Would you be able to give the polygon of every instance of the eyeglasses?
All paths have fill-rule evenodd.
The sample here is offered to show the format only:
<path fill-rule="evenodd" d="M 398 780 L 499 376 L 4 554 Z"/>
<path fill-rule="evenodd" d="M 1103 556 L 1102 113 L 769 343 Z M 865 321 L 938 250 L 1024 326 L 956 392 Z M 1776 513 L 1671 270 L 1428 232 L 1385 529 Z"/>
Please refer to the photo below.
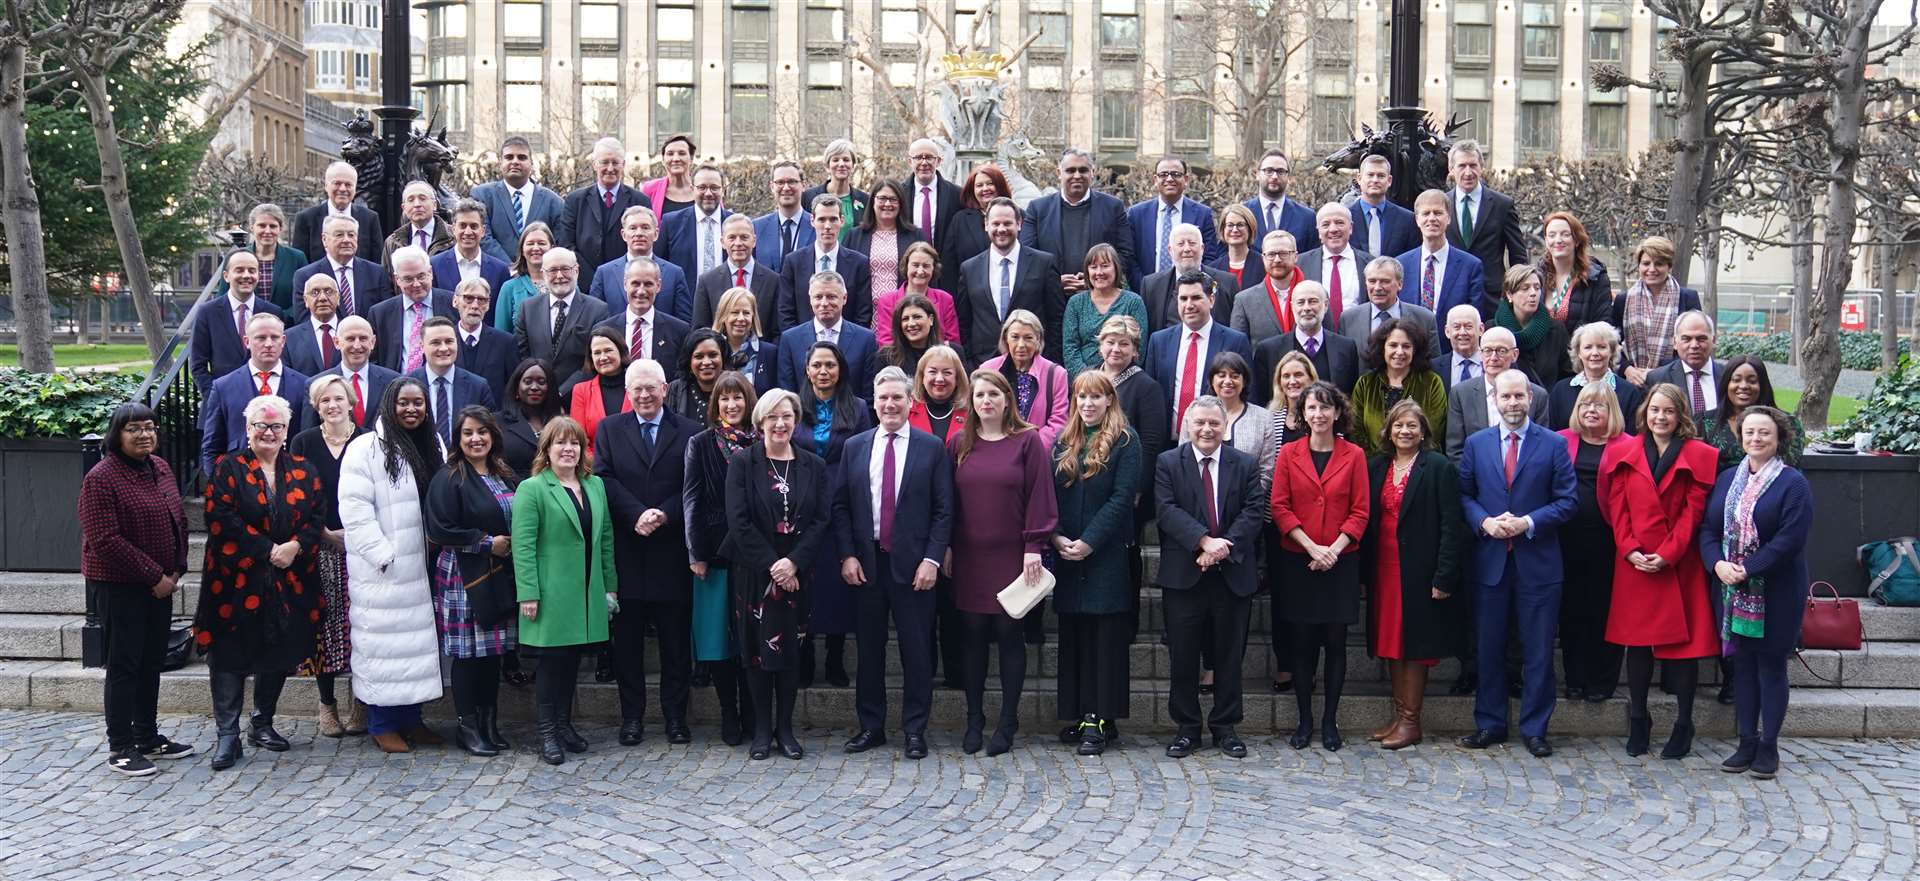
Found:
<path fill-rule="evenodd" d="M 1482 346 L 1481 350 L 1484 354 L 1497 357 L 1501 357 L 1515 353 L 1517 349 L 1501 346 Z"/>
<path fill-rule="evenodd" d="M 1166 171 L 1164 172 L 1156 172 L 1154 177 L 1160 180 L 1175 180 L 1183 178 L 1186 172 L 1176 171 Z"/>
<path fill-rule="evenodd" d="M 123 431 L 128 434 L 141 435 L 150 435 L 157 434 L 157 427 L 150 423 L 145 423 L 141 424 L 130 424 L 124 427 Z"/>
<path fill-rule="evenodd" d="M 1265 175 L 1274 175 L 1283 176 L 1290 175 L 1290 169 L 1286 168 L 1262 168 L 1259 172 Z"/>
<path fill-rule="evenodd" d="M 254 422 L 250 424 L 252 429 L 258 432 L 265 433 L 275 433 L 285 431 L 288 427 L 288 423 L 272 423 Z"/>

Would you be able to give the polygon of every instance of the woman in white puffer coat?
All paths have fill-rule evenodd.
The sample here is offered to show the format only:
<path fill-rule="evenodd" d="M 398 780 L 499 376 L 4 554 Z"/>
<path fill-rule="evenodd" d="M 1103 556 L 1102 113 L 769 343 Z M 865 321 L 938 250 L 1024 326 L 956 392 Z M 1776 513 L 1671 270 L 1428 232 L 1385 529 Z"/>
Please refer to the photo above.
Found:
<path fill-rule="evenodd" d="M 423 382 L 410 376 L 391 382 L 380 404 L 375 429 L 351 441 L 342 457 L 338 502 L 347 556 L 354 695 L 369 706 L 368 731 L 385 752 L 408 752 L 411 744 L 439 745 L 445 741 L 422 723 L 420 704 L 442 697 L 438 641 L 430 583 L 422 504 L 425 487 L 442 462 Z"/>

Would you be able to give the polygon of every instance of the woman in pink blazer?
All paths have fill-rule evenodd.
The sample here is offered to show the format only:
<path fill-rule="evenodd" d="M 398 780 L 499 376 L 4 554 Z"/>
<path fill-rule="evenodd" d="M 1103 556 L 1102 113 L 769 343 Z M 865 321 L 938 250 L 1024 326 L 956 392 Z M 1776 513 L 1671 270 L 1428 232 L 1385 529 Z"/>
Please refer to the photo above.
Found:
<path fill-rule="evenodd" d="M 1016 309 L 1009 313 L 1002 327 L 998 349 L 1002 354 L 983 363 L 979 369 L 998 371 L 1007 378 L 1014 391 L 1017 412 L 1038 430 L 1048 450 L 1066 425 L 1069 413 L 1069 379 L 1065 369 L 1040 355 L 1045 333 L 1040 319 L 1029 310 Z"/>
<path fill-rule="evenodd" d="M 932 282 L 938 275 L 941 266 L 937 251 L 931 244 L 917 242 L 908 247 L 902 258 L 905 280 L 903 285 L 889 292 L 875 297 L 873 327 L 877 345 L 884 347 L 892 342 L 892 315 L 899 301 L 909 294 L 925 296 L 934 304 L 943 340 L 956 341 L 961 339 L 959 321 L 952 297 L 948 292 L 930 287 Z"/>

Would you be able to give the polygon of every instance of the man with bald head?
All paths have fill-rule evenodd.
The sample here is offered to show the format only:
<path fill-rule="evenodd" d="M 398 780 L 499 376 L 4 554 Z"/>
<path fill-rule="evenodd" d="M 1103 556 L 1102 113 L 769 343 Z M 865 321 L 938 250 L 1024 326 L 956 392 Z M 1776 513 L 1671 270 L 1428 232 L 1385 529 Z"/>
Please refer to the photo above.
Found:
<path fill-rule="evenodd" d="M 1469 380 L 1454 382 L 1449 389 L 1446 428 L 1445 451 L 1450 459 L 1458 461 L 1468 436 L 1499 421 L 1498 401 L 1492 387 L 1485 378 L 1512 368 L 1518 354 L 1516 339 L 1509 329 L 1491 326 L 1480 335 L 1478 348 L 1481 370 Z M 1545 426 L 1548 418 L 1548 390 L 1529 380 L 1529 419 Z"/>
<path fill-rule="evenodd" d="M 286 366 L 282 361 L 285 327 L 280 315 L 262 311 L 253 315 L 246 323 L 248 357 L 241 365 L 212 382 L 203 401 L 200 415 L 202 436 L 201 465 L 204 473 L 211 473 L 214 459 L 223 454 L 243 448 L 247 438 L 244 411 L 248 402 L 260 395 L 277 395 L 291 402 L 306 400 L 308 376 Z M 303 421 L 293 417 L 286 432 L 289 437 L 306 426 Z"/>
<path fill-rule="evenodd" d="M 1477 307 L 1470 302 L 1451 307 L 1442 317 L 1441 342 L 1448 348 L 1431 361 L 1433 370 L 1441 376 L 1444 386 L 1450 389 L 1456 384 L 1481 375 L 1485 372 L 1479 352 L 1480 340 L 1484 327 Z"/>
<path fill-rule="evenodd" d="M 454 240 L 451 229 L 437 217 L 438 195 L 433 186 L 425 181 L 411 181 L 403 190 L 401 213 L 403 222 L 385 238 L 383 249 L 383 264 L 391 273 L 393 252 L 410 245 L 425 251 L 431 257 L 454 247 Z"/>
<path fill-rule="evenodd" d="M 585 295 L 579 290 L 580 261 L 572 250 L 561 246 L 548 251 L 542 261 L 541 271 L 545 282 L 545 293 L 521 301 L 514 330 L 519 357 L 541 358 L 568 375 L 585 363 L 590 329 L 606 318 L 609 311 L 605 301 Z"/>
<path fill-rule="evenodd" d="M 371 324 L 362 316 L 349 316 L 339 319 L 337 338 L 340 352 L 340 361 L 318 375 L 334 374 L 345 378 L 355 397 L 352 413 L 355 424 L 369 429 L 377 415 L 378 405 L 388 385 L 400 375 L 373 362 L 372 357 L 377 342 Z M 303 425 L 319 425 L 319 416 L 310 403 L 303 401 Z"/>
<path fill-rule="evenodd" d="M 1177 302 L 1177 278 L 1198 271 L 1212 278 L 1215 292 L 1213 304 L 1215 322 L 1230 326 L 1235 296 L 1240 288 L 1236 279 L 1226 271 L 1203 265 L 1206 243 L 1203 230 L 1193 224 L 1182 222 L 1174 225 L 1169 232 L 1165 253 L 1168 268 L 1145 275 L 1137 289 L 1145 302 L 1149 326 L 1142 331 L 1149 334 L 1179 322 Z"/>
<path fill-rule="evenodd" d="M 721 265 L 711 268 L 696 281 L 691 316 L 692 327 L 711 327 L 719 300 L 725 292 L 735 287 L 745 287 L 754 294 L 757 313 L 763 329 L 771 332 L 778 328 L 779 267 L 764 265 L 758 259 L 759 248 L 756 227 L 760 224 L 736 213 L 723 223 L 722 241 L 726 256 Z"/>
<path fill-rule="evenodd" d="M 418 369 L 424 361 L 425 353 L 422 335 L 426 320 L 437 315 L 455 321 L 459 316 L 453 304 L 451 292 L 434 288 L 430 260 L 425 251 L 410 245 L 395 251 L 393 258 L 395 287 L 399 294 L 377 305 L 367 315 L 380 343 L 373 358 L 385 367 L 403 373 Z"/>
<path fill-rule="evenodd" d="M 1323 283 L 1328 293 L 1326 322 L 1331 326 L 1338 327 L 1340 317 L 1346 307 L 1365 302 L 1364 266 L 1376 256 L 1353 242 L 1354 226 L 1351 211 L 1339 202 L 1330 202 L 1321 206 L 1316 215 L 1317 231 L 1321 245 L 1300 255 L 1299 266 L 1307 279 Z"/>
<path fill-rule="evenodd" d="M 626 152 L 619 140 L 609 137 L 597 140 L 592 149 L 591 158 L 594 180 L 568 194 L 564 200 L 564 208 L 555 231 L 556 245 L 573 251 L 578 264 L 590 270 L 620 256 L 625 248 L 620 236 L 620 222 L 625 210 L 636 205 L 654 208 L 657 217 L 659 206 L 653 206 L 644 194 L 625 182 Z"/>
<path fill-rule="evenodd" d="M 333 276 L 338 296 L 337 309 L 340 315 L 367 315 L 373 306 L 391 296 L 390 273 L 379 263 L 358 256 L 360 229 L 350 218 L 330 217 L 323 222 L 324 253 L 316 253 L 314 261 L 298 270 L 293 277 L 293 291 L 303 293 L 309 279 L 318 273 Z M 295 322 L 305 318 L 304 302 L 296 297 L 288 314 Z"/>
<path fill-rule="evenodd" d="M 338 289 L 331 275 L 320 273 L 308 278 L 302 292 L 307 318 L 304 322 L 287 328 L 283 359 L 292 368 L 312 377 L 339 362 Z"/>
<path fill-rule="evenodd" d="M 361 258 L 377 264 L 382 260 L 384 231 L 379 215 L 365 205 L 355 201 L 359 174 L 354 166 L 343 161 L 335 161 L 326 168 L 323 179 L 324 197 L 320 202 L 298 213 L 294 218 L 289 244 L 310 257 L 323 253 L 323 224 L 329 217 L 340 217 L 353 221 L 357 227 L 356 254 Z"/>
<path fill-rule="evenodd" d="M 251 250 L 236 250 L 228 255 L 222 275 L 229 286 L 225 297 L 202 303 L 193 313 L 194 326 L 189 347 L 189 373 L 204 397 L 211 382 L 237 368 L 247 357 L 245 329 L 249 320 L 256 314 L 283 316 L 282 310 L 257 293 L 259 278 L 259 261 Z"/>
<path fill-rule="evenodd" d="M 899 184 L 907 195 L 907 204 L 903 209 L 909 222 L 919 229 L 924 237 L 944 254 L 947 250 L 943 236 L 952 217 L 961 207 L 962 193 L 957 185 L 944 179 L 938 171 L 943 158 L 940 147 L 931 139 L 921 138 L 909 145 L 908 158 L 913 173 Z"/>

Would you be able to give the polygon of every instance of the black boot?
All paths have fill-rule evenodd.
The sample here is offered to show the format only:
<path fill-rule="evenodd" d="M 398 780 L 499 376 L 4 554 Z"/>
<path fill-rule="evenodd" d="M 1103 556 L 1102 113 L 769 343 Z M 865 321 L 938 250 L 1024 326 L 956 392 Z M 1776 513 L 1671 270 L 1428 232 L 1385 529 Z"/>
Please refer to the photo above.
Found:
<path fill-rule="evenodd" d="M 1670 760 L 1683 758 L 1692 753 L 1692 743 L 1695 731 L 1694 726 L 1690 723 L 1676 723 L 1669 738 L 1662 752 L 1661 758 Z"/>
<path fill-rule="evenodd" d="M 477 712 L 479 716 L 480 730 L 481 735 L 496 752 L 509 752 L 512 748 L 511 744 L 501 735 L 498 725 L 498 705 L 489 705 L 478 708 Z"/>
<path fill-rule="evenodd" d="M 829 685 L 839 688 L 849 687 L 851 681 L 845 666 L 845 648 L 846 638 L 844 634 L 831 634 L 826 637 L 827 647 L 825 666 L 825 679 Z"/>
<path fill-rule="evenodd" d="M 272 727 L 279 697 L 283 690 L 286 677 L 282 675 L 255 675 L 255 714 L 251 717 L 248 739 L 255 746 L 276 752 L 284 752 L 290 748 L 290 743 Z"/>
<path fill-rule="evenodd" d="M 793 716 L 797 693 L 796 674 L 792 671 L 781 671 L 776 681 L 777 706 L 774 722 L 774 732 L 781 751 L 787 758 L 797 760 L 803 757 L 804 752 L 793 731 Z"/>
<path fill-rule="evenodd" d="M 1650 716 L 1635 716 L 1629 715 L 1629 732 L 1626 744 L 1626 751 L 1629 756 L 1636 757 L 1643 755 L 1649 750 L 1651 727 L 1652 720 Z"/>
<path fill-rule="evenodd" d="M 773 737 L 772 724 L 773 719 L 772 704 L 773 674 L 760 670 L 745 670 L 745 676 L 753 711 L 752 727 L 753 737 L 750 752 L 750 760 L 763 760 L 770 757 Z"/>
<path fill-rule="evenodd" d="M 484 727 L 477 712 L 458 716 L 455 742 L 471 755 L 482 757 L 490 757 L 498 755 L 498 750 L 494 749 L 483 733 Z"/>
<path fill-rule="evenodd" d="M 553 705 L 545 702 L 536 705 L 537 726 L 540 738 L 540 756 L 549 765 L 559 765 L 565 762 L 565 750 L 560 738 L 560 725 L 557 711 Z"/>
<path fill-rule="evenodd" d="M 573 707 L 571 702 L 555 706 L 560 739 L 567 752 L 586 753 L 589 747 L 588 741 L 574 728 L 572 718 Z"/>
<path fill-rule="evenodd" d="M 986 754 L 991 757 L 1001 755 L 1010 751 L 1015 736 L 1018 730 L 1018 715 L 1016 709 L 1010 712 L 1003 710 L 1002 714 L 995 731 L 986 748 Z"/>
<path fill-rule="evenodd" d="M 714 687 L 720 711 L 720 735 L 723 742 L 730 746 L 738 746 L 744 741 L 738 671 L 725 660 L 700 664 L 707 673 Z"/>
<path fill-rule="evenodd" d="M 966 728 L 963 737 L 962 747 L 964 752 L 968 754 L 978 753 L 982 749 L 984 722 L 984 713 L 975 711 L 970 709 L 967 716 Z"/>
<path fill-rule="evenodd" d="M 210 686 L 217 737 L 217 744 L 212 757 L 212 767 L 215 771 L 224 770 L 236 764 L 243 755 L 239 730 L 239 719 L 244 701 L 245 676 L 214 671 L 210 676 Z"/>

